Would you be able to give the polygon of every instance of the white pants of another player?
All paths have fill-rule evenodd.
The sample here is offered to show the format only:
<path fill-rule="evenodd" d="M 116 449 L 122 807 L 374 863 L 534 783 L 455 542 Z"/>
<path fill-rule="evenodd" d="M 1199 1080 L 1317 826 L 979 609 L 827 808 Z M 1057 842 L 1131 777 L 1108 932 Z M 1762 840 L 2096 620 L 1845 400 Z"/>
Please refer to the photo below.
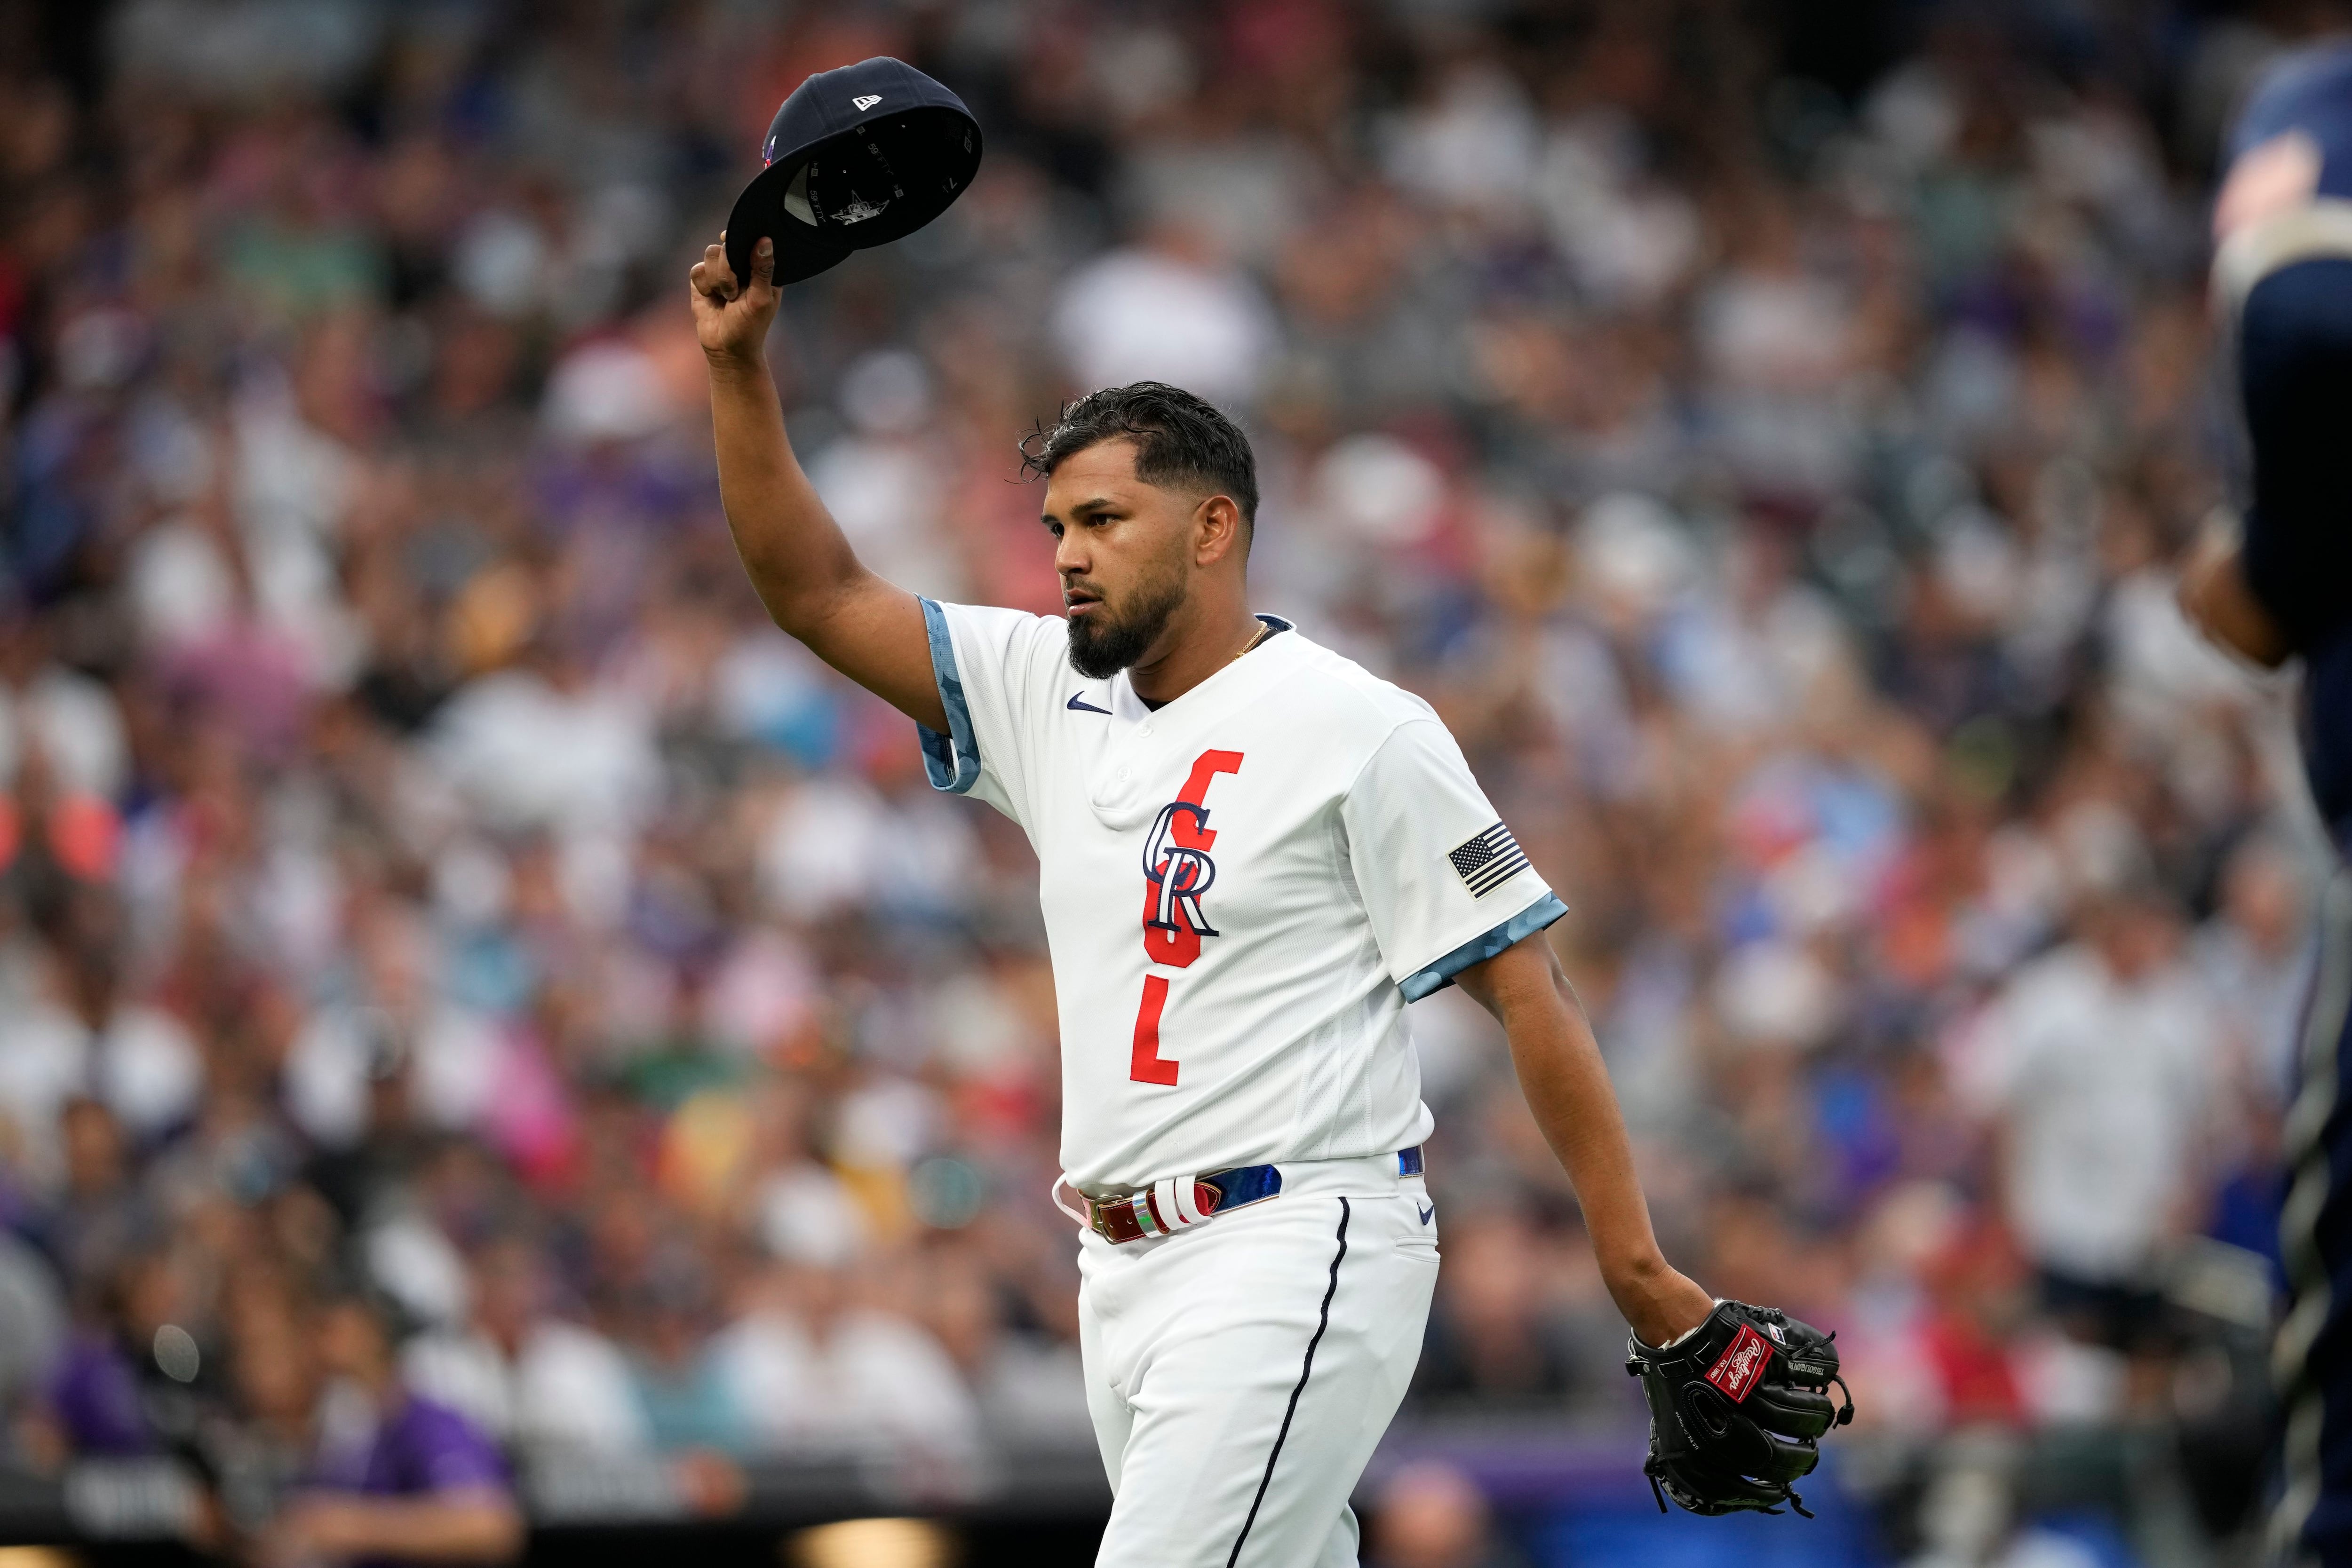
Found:
<path fill-rule="evenodd" d="M 1359 1529 L 1347 1500 L 1403 1396 L 1418 1359 L 1439 1263 L 1434 1213 L 1421 1176 L 1401 1177 L 1395 1157 L 1284 1165 L 1282 1195 L 1171 1235 L 1116 1245 L 1089 1231 L 1081 1241 L 1081 1341 L 1090 1413 L 1116 1500 L 1096 1563 L 1101 1568 L 1355 1568 Z"/>

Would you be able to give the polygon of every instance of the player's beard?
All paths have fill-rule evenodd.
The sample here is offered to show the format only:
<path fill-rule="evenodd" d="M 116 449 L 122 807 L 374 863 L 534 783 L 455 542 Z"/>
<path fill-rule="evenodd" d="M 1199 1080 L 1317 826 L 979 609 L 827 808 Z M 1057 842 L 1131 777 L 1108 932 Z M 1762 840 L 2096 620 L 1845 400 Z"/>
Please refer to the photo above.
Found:
<path fill-rule="evenodd" d="M 1169 562 L 1164 569 L 1142 579 L 1132 591 L 1127 607 L 1115 614 L 1107 597 L 1088 615 L 1069 620 L 1068 660 L 1076 672 L 1091 680 L 1107 679 L 1140 660 L 1164 631 L 1183 601 L 1186 584 L 1181 563 Z"/>

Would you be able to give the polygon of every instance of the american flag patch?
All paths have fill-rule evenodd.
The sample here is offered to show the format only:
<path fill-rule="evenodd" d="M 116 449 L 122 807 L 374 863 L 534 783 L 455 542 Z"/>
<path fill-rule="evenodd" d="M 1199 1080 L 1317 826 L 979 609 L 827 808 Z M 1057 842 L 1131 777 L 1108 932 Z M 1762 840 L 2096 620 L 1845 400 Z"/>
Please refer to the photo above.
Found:
<path fill-rule="evenodd" d="M 1530 864 L 1528 859 L 1505 824 L 1499 821 L 1448 852 L 1447 859 L 1475 897 L 1481 897 Z"/>

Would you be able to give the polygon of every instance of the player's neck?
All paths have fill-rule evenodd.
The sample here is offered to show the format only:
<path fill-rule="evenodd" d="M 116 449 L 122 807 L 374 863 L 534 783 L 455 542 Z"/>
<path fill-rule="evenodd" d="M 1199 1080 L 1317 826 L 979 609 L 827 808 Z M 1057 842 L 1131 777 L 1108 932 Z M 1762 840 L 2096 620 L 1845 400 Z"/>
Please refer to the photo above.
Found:
<path fill-rule="evenodd" d="M 1231 664 L 1263 626 L 1250 612 L 1244 596 L 1237 593 L 1214 604 L 1200 603 L 1195 615 L 1181 615 L 1170 627 L 1160 647 L 1129 670 L 1130 682 L 1139 698 L 1154 706 L 1172 701 Z"/>

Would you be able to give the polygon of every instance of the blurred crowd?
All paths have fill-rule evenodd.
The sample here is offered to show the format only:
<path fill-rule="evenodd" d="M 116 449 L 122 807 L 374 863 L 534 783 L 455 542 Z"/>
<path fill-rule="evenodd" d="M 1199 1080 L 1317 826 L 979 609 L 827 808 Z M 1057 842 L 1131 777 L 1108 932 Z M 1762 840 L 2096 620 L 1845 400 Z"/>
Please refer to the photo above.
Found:
<path fill-rule="evenodd" d="M 1958 1430 L 2192 1427 L 2258 1400 L 2227 1346 L 2263 1329 L 2315 848 L 2283 692 L 2201 645 L 2172 606 L 2169 559 L 2231 496 L 2231 409 L 2210 366 L 2202 196 L 2228 106 L 2280 41 L 2263 14 L 2127 26 L 2086 8 L 1920 10 L 1861 81 L 1790 75 L 1774 34 L 1707 0 L 1258 0 L 1216 6 L 945 0 L 856 5 L 133 0 L 0 15 L 0 1396 L 16 1464 L 170 1449 L 174 1391 L 293 1453 L 334 1408 L 333 1305 L 359 1291 L 397 1336 L 400 1398 L 456 1413 L 527 1477 L 578 1459 L 883 1459 L 953 1484 L 1007 1451 L 1089 1446 L 1076 1367 L 1073 1235 L 1045 1197 L 1056 1167 L 1055 1021 L 1027 842 L 1006 821 L 926 788 L 911 727 L 771 629 L 740 575 L 720 515 L 684 270 L 719 227 L 773 106 L 811 69 L 896 53 L 961 91 L 988 138 L 980 180 L 931 229 L 790 290 L 772 350 L 798 451 L 866 559 L 929 595 L 1055 611 L 1058 591 L 1013 442 L 1077 390 L 1153 376 L 1217 399 L 1253 433 L 1265 495 L 1252 567 L 1256 603 L 1431 699 L 1571 915 L 1554 933 L 1610 1056 L 1670 1257 L 1712 1288 L 1836 1327 L 1877 1455 Z M 1451 990 L 1414 1009 L 1447 1258 L 1412 1417 L 1547 1414 L 1631 1427 L 1640 1406 L 1571 1199 L 1483 1015 Z"/>

